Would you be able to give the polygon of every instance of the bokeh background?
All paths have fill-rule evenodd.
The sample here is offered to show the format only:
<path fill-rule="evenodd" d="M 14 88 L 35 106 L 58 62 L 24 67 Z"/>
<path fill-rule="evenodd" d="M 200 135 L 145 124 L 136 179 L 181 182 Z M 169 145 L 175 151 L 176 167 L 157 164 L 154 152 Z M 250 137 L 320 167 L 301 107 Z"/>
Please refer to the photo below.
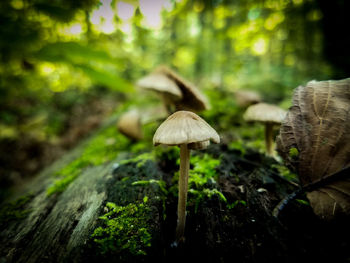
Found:
<path fill-rule="evenodd" d="M 350 48 L 349 20 L 350 2 L 345 0 L 143 0 L 136 1 L 99 0 L 5 0 L 0 2 L 0 184 L 4 187 L 23 182 L 69 150 L 99 125 L 103 119 L 131 100 L 136 100 L 142 95 L 134 85 L 135 81 L 161 64 L 168 65 L 202 89 L 210 97 L 215 97 L 215 91 L 234 92 L 241 89 L 257 90 L 267 102 L 278 104 L 284 108 L 288 108 L 294 88 L 311 80 L 339 79 L 349 77 L 350 59 Z"/>

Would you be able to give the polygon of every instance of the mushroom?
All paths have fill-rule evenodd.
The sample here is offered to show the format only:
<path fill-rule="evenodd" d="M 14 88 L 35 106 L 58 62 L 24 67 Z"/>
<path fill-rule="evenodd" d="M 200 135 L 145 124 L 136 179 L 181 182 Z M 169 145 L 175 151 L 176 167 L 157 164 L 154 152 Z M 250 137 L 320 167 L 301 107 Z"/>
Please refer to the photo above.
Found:
<path fill-rule="evenodd" d="M 238 106 L 243 108 L 251 105 L 254 104 L 261 102 L 262 100 L 260 96 L 257 92 L 249 90 L 239 90 L 235 92 L 235 98 L 238 105 Z"/>
<path fill-rule="evenodd" d="M 265 141 L 267 154 L 271 156 L 273 155 L 273 125 L 280 125 L 286 114 L 286 111 L 277 106 L 269 104 L 263 103 L 259 103 L 248 107 L 243 117 L 247 121 L 254 121 L 263 123 L 265 126 Z"/>
<path fill-rule="evenodd" d="M 205 149 L 210 144 L 210 140 L 216 143 L 220 143 L 220 138 L 216 131 L 204 120 L 193 112 L 185 111 L 178 111 L 171 115 L 159 126 L 154 135 L 153 140 L 153 144 L 156 146 L 161 144 L 171 146 L 180 146 L 180 170 L 179 183 L 178 206 L 178 216 L 176 232 L 176 243 L 184 242 L 184 236 L 186 213 L 186 207 L 188 184 L 190 149 Z"/>
<path fill-rule="evenodd" d="M 176 106 L 176 110 L 188 110 L 198 112 L 205 110 L 209 108 L 209 103 L 205 96 L 191 83 L 180 76 L 172 70 L 165 66 L 159 66 L 155 71 L 161 73 L 165 75 L 176 83 L 182 93 L 182 98 L 175 102 Z"/>
<path fill-rule="evenodd" d="M 133 109 L 121 115 L 118 121 L 117 126 L 118 130 L 123 134 L 129 138 L 133 140 L 139 140 L 143 138 L 143 133 L 141 125 L 141 116 L 137 110 Z"/>
<path fill-rule="evenodd" d="M 127 137 L 133 140 L 138 140 L 143 139 L 143 126 L 153 122 L 156 122 L 160 120 L 164 120 L 167 115 L 166 111 L 162 107 L 155 107 L 135 108 L 130 110 L 122 114 L 119 119 L 117 125 L 118 130 Z"/>
<path fill-rule="evenodd" d="M 140 87 L 146 89 L 154 91 L 159 94 L 162 98 L 165 107 L 169 114 L 172 112 L 172 106 L 175 107 L 175 102 L 179 101 L 182 97 L 182 93 L 181 91 L 175 82 L 162 73 L 156 71 L 138 80 L 136 84 Z"/>

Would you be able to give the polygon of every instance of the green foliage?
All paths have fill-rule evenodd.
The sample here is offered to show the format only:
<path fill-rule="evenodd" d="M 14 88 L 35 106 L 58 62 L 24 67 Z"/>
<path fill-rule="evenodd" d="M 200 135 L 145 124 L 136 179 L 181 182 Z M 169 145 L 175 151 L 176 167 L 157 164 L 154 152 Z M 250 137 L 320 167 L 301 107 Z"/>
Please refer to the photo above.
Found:
<path fill-rule="evenodd" d="M 3 204 L 0 209 L 0 230 L 11 222 L 24 219 L 29 213 L 31 211 L 25 208 L 28 203 L 32 200 L 33 196 L 33 195 L 29 194 L 21 197 L 9 203 Z"/>
<path fill-rule="evenodd" d="M 47 191 L 48 195 L 63 192 L 68 186 L 72 182 L 82 173 L 83 168 L 92 165 L 96 166 L 112 160 L 117 157 L 120 151 L 126 150 L 130 142 L 126 137 L 117 132 L 116 128 L 113 126 L 111 126 L 102 131 L 97 135 L 90 140 L 85 147 L 80 157 L 74 160 L 55 174 L 59 179 L 54 182 L 54 184 L 49 187 Z"/>
<path fill-rule="evenodd" d="M 308 201 L 301 199 L 295 199 L 297 202 L 303 205 L 310 206 L 310 203 Z"/>
<path fill-rule="evenodd" d="M 242 141 L 244 140 L 234 140 L 236 141 L 232 141 L 229 145 L 229 148 L 232 149 L 238 150 L 239 151 L 241 156 L 243 157 L 246 153 L 246 147 L 244 142 Z"/>
<path fill-rule="evenodd" d="M 104 255 L 107 254 L 114 254 L 119 255 L 120 258 L 127 257 L 130 255 L 136 255 L 138 256 L 147 255 L 147 250 L 151 245 L 152 237 L 150 233 L 149 226 L 150 217 L 148 205 L 148 198 L 145 196 L 142 203 L 131 203 L 125 206 L 119 206 L 113 203 L 109 202 L 106 205 L 107 213 L 100 217 L 102 221 L 102 226 L 98 227 L 91 236 L 98 247 L 98 252 Z"/>
<path fill-rule="evenodd" d="M 271 164 L 271 168 L 277 169 L 280 174 L 284 177 L 290 181 L 298 181 L 298 176 L 294 173 L 292 172 L 285 166 L 277 164 L 273 164 L 272 166 Z"/>
<path fill-rule="evenodd" d="M 227 208 L 229 209 L 233 209 L 234 208 L 238 205 L 240 204 L 244 206 L 248 205 L 247 204 L 246 201 L 242 200 L 235 200 L 233 203 L 229 204 L 227 204 Z"/>
<path fill-rule="evenodd" d="M 217 90 L 209 89 L 205 91 L 207 95 L 210 99 L 211 109 L 203 113 L 204 119 L 210 124 L 218 130 L 227 130 L 231 128 L 240 122 L 241 118 L 242 110 L 238 108 L 233 97 L 233 94 L 228 92 L 224 90 Z"/>

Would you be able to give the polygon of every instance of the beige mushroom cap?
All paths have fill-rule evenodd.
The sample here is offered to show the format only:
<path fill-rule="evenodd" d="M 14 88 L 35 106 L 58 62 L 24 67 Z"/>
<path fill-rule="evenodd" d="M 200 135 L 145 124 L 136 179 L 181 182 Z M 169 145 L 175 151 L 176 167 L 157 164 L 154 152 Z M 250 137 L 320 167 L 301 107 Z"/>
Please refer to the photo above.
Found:
<path fill-rule="evenodd" d="M 258 103 L 262 101 L 261 97 L 257 92 L 249 90 L 239 90 L 235 92 L 235 98 L 238 105 L 238 106 L 242 107 L 246 107 L 251 105 L 254 104 Z"/>
<path fill-rule="evenodd" d="M 165 66 L 160 66 L 154 71 L 161 73 L 165 75 L 175 82 L 180 89 L 182 93 L 182 99 L 178 101 L 176 105 L 177 109 L 186 110 L 197 111 L 201 111 L 205 110 L 209 108 L 209 103 L 205 96 L 200 92 L 198 88 L 191 83 L 181 77 L 176 73 L 172 70 Z"/>
<path fill-rule="evenodd" d="M 121 115 L 117 124 L 117 127 L 120 132 L 126 136 L 134 140 L 139 140 L 143 138 L 143 134 L 141 122 L 141 117 L 137 110 L 131 110 Z"/>
<path fill-rule="evenodd" d="M 186 111 L 178 111 L 168 117 L 158 128 L 154 135 L 153 140 L 153 144 L 156 146 L 160 144 L 169 145 L 193 144 L 194 148 L 201 149 L 207 146 L 209 141 L 211 140 L 215 143 L 220 143 L 220 138 L 216 131 L 204 120 L 196 114 L 192 112 Z M 204 142 L 200 144 L 195 144 L 200 142 Z"/>
<path fill-rule="evenodd" d="M 263 103 L 258 103 L 248 107 L 243 117 L 246 121 L 256 121 L 266 123 L 271 123 L 280 124 L 286 115 L 286 111 L 277 106 L 269 104 Z"/>
<path fill-rule="evenodd" d="M 151 90 L 171 96 L 174 100 L 179 100 L 183 97 L 182 93 L 180 89 L 175 82 L 162 73 L 158 72 L 156 72 L 148 75 L 142 78 L 137 81 L 136 85 L 142 88 Z"/>

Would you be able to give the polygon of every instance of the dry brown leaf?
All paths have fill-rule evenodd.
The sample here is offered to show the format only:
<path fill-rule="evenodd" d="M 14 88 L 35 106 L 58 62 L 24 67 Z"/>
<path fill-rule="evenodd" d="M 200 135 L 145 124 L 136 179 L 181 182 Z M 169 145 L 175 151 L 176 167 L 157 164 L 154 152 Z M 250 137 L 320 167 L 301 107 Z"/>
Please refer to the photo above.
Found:
<path fill-rule="evenodd" d="M 315 213 L 325 219 L 330 219 L 339 214 L 350 214 L 350 172 L 348 172 L 340 178 L 338 176 L 340 172 L 350 168 L 350 78 L 337 81 L 312 81 L 307 83 L 306 87 L 300 86 L 295 90 L 293 98 L 293 104 L 280 128 L 280 133 L 277 139 L 277 148 L 287 165 L 294 169 L 298 173 L 302 186 L 306 188 L 319 182 L 321 186 L 312 191 L 307 192 L 307 196 Z"/>

